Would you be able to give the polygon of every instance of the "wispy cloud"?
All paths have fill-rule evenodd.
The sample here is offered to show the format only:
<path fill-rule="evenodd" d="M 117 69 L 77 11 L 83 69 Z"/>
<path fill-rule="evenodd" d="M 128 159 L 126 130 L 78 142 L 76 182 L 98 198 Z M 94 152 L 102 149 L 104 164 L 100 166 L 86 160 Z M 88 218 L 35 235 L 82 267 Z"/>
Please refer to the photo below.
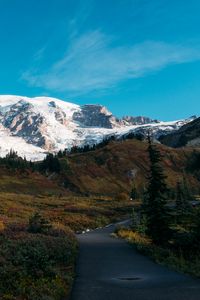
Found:
<path fill-rule="evenodd" d="M 134 78 L 138 78 L 162 69 L 170 65 L 191 62 L 200 59 L 200 47 L 187 46 L 180 44 L 171 44 L 160 41 L 145 41 L 139 44 L 116 46 L 112 39 L 98 30 L 79 35 L 76 35 L 71 38 L 70 42 L 63 57 L 50 66 L 46 70 L 36 69 L 31 69 L 26 71 L 22 74 L 22 78 L 27 81 L 30 85 L 44 88 L 49 91 L 55 91 L 66 92 L 71 96 L 84 94 L 103 89 L 107 89 L 116 85 L 123 80 Z"/>

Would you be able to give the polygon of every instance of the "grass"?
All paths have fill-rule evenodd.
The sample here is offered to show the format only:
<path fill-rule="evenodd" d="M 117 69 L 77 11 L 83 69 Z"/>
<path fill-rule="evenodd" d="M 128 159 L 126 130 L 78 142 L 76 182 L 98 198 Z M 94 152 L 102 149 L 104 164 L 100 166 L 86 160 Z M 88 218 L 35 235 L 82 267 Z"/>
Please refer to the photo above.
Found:
<path fill-rule="evenodd" d="M 195 276 L 200 278 L 200 255 L 194 255 L 189 258 L 185 258 L 181 251 L 174 251 L 169 248 L 163 248 L 153 244 L 151 240 L 146 236 L 127 228 L 118 228 L 116 232 L 117 236 L 126 240 L 132 245 L 140 252 L 145 255 L 149 256 L 151 258 L 157 263 L 167 266 L 177 271 Z"/>
<path fill-rule="evenodd" d="M 75 231 L 82 230 L 86 228 L 93 228 L 105 225 L 110 222 L 116 221 L 124 217 L 129 213 L 130 207 L 130 201 L 114 199 L 107 197 L 94 197 L 62 196 L 56 195 L 46 196 L 45 194 L 35 195 L 31 195 L 20 193 L 4 193 L 0 193 L 0 220 L 6 224 L 9 224 L 13 222 L 18 223 L 26 223 L 31 215 L 36 211 L 39 211 L 53 223 L 59 223 L 69 227 Z"/>

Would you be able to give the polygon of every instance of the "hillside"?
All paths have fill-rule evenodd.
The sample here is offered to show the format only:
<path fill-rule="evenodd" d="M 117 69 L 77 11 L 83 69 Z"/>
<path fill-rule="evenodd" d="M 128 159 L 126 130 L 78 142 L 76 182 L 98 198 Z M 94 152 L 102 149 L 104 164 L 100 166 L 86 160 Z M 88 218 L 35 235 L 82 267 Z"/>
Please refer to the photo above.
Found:
<path fill-rule="evenodd" d="M 159 138 L 160 142 L 168 146 L 178 148 L 178 147 L 191 146 L 195 147 L 198 146 L 199 148 L 200 144 L 200 118 L 198 118 L 183 126 L 178 130 L 177 131 L 166 135 Z"/>
<path fill-rule="evenodd" d="M 53 224 L 57 225 L 61 224 L 70 228 L 76 231 L 77 230 L 96 227 L 104 225 L 110 222 L 125 217 L 130 210 L 130 201 L 127 199 L 117 199 L 108 195 L 106 196 L 94 196 L 88 197 L 85 192 L 84 194 L 76 193 L 70 189 L 65 188 L 57 174 L 50 174 L 46 177 L 38 172 L 33 172 L 29 170 L 14 170 L 1 166 L 0 171 L 0 224 L 8 225 L 13 223 L 17 226 L 24 226 L 35 212 L 39 212 L 45 217 L 50 220 Z"/>
<path fill-rule="evenodd" d="M 122 193 L 129 194 L 134 181 L 140 193 L 143 191 L 148 173 L 148 156 L 146 151 L 147 147 L 146 142 L 142 142 L 134 139 L 133 140 L 119 141 L 113 141 L 101 149 L 99 149 L 85 153 L 73 154 L 66 158 L 62 159 L 63 163 L 67 164 L 67 170 L 64 175 L 65 185 L 74 192 L 92 195 L 108 195 L 118 197 Z M 172 149 L 158 144 L 158 146 L 163 156 L 163 164 L 169 185 L 173 188 L 178 180 L 184 173 L 191 187 L 198 190 L 200 186 L 198 181 L 192 176 L 194 175 L 184 172 L 187 168 L 188 160 L 192 153 L 190 149 L 186 150 L 178 149 Z"/>
<path fill-rule="evenodd" d="M 32 299 L 42 299 L 43 295 L 51 295 L 56 300 L 55 294 L 63 296 L 69 292 L 74 275 L 74 263 L 76 255 L 76 243 L 72 231 L 78 232 L 104 226 L 122 219 L 129 218 L 133 208 L 133 203 L 130 199 L 130 192 L 134 184 L 137 191 L 137 197 L 134 201 L 135 207 L 139 207 L 140 199 L 143 195 L 149 164 L 147 153 L 147 143 L 133 139 L 132 140 L 110 141 L 106 146 L 98 147 L 94 150 L 83 153 L 68 154 L 61 158 L 56 157 L 60 165 L 59 172 L 43 170 L 41 174 L 37 168 L 41 163 L 30 164 L 26 161 L 27 168 L 22 164 L 26 160 L 10 161 L 10 166 L 5 164 L 6 159 L 0 159 L 0 239 L 2 246 L 0 250 L 1 269 L 0 298 L 5 299 L 19 299 L 14 296 L 23 295 L 34 295 Z M 173 199 L 177 180 L 182 179 L 184 170 L 186 180 L 191 191 L 197 195 L 200 190 L 200 182 L 195 174 L 196 170 L 190 167 L 190 173 L 186 173 L 188 162 L 193 152 L 189 149 L 173 149 L 158 145 L 163 157 L 163 165 L 170 189 L 169 200 Z M 21 162 L 21 168 L 17 167 Z M 40 217 L 38 222 L 38 212 Z M 27 277 L 27 273 L 32 275 Z"/>
<path fill-rule="evenodd" d="M 47 172 L 42 175 L 38 171 L 24 170 L 21 171 L 9 169 L 1 166 L 0 171 L 0 219 L 10 223 L 14 221 L 21 222 L 27 221 L 30 216 L 36 211 L 41 211 L 54 222 L 60 222 L 76 230 L 86 227 L 92 227 L 98 224 L 109 222 L 109 218 L 114 219 L 121 217 L 129 211 L 131 203 L 129 199 L 130 191 L 134 184 L 137 189 L 139 198 L 142 196 L 144 189 L 148 172 L 148 157 L 146 152 L 147 146 L 146 142 L 142 142 L 134 139 L 123 141 L 112 141 L 108 145 L 96 150 L 83 153 L 72 154 L 60 159 L 61 168 L 61 172 L 58 174 L 54 172 Z M 172 193 L 177 181 L 182 178 L 184 172 L 189 186 L 194 193 L 199 193 L 200 187 L 200 181 L 198 181 L 198 176 L 193 176 L 192 172 L 187 172 L 188 162 L 193 150 L 187 149 L 173 149 L 158 145 L 163 155 L 163 164 Z"/>

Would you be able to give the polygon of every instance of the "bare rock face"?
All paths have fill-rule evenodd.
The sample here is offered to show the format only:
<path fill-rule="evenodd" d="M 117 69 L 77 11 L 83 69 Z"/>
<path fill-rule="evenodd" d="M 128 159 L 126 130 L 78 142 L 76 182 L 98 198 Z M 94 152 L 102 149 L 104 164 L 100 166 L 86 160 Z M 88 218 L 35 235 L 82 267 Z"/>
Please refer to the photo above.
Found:
<path fill-rule="evenodd" d="M 46 125 L 45 118 L 38 112 L 37 114 L 33 109 L 33 105 L 22 100 L 21 100 L 10 107 L 8 111 L 3 115 L 2 122 L 5 128 L 9 129 L 12 135 L 21 137 L 27 142 L 36 146 L 41 147 L 48 150 L 49 148 L 49 142 L 47 143 L 48 138 L 45 138 L 46 129 Z M 48 148 L 47 146 L 48 143 Z"/>
<path fill-rule="evenodd" d="M 124 117 L 123 117 L 121 121 L 125 124 L 123 125 L 141 125 L 155 123 L 159 123 L 159 121 L 158 120 L 154 120 L 148 117 L 140 116 L 135 117 L 131 116 L 126 116 Z"/>
<path fill-rule="evenodd" d="M 55 102 L 56 101 L 50 101 L 49 104 L 49 106 L 53 108 L 54 112 L 54 114 L 56 121 L 57 121 L 61 124 L 67 126 L 69 122 L 68 122 L 66 114 Z"/>
<path fill-rule="evenodd" d="M 63 125 L 67 125 L 68 123 L 66 118 L 66 114 L 61 110 L 57 109 L 54 114 L 55 115 L 55 119 L 61 124 Z"/>
<path fill-rule="evenodd" d="M 82 126 L 91 127 L 97 127 L 111 129 L 117 126 L 118 126 L 118 124 L 117 120 L 106 108 L 106 107 L 99 105 L 86 105 L 82 106 L 80 111 L 74 113 L 73 116 L 73 120 L 80 123 Z"/>

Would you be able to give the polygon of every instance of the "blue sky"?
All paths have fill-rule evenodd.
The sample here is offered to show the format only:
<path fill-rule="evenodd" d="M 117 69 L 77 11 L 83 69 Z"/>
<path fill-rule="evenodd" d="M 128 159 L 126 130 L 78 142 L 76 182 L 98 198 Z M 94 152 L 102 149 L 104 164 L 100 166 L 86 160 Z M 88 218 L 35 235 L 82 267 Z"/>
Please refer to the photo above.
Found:
<path fill-rule="evenodd" d="M 0 0 L 0 94 L 13 94 L 31 96 L 43 95 L 56 97 L 79 104 L 98 103 L 105 105 L 116 115 L 145 115 L 155 118 L 166 120 L 179 119 L 195 114 L 200 115 L 200 0 L 59 0 Z"/>

